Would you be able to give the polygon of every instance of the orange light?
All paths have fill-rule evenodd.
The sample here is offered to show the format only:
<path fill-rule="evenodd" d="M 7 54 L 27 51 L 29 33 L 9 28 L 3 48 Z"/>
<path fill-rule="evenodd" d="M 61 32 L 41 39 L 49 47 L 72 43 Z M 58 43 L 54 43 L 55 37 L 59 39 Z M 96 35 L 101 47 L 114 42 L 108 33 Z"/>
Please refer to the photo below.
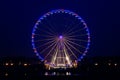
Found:
<path fill-rule="evenodd" d="M 4 64 L 7 66 L 10 64 L 8 63 Z"/>
<path fill-rule="evenodd" d="M 8 75 L 8 73 L 5 73 L 6 78 Z"/>
<path fill-rule="evenodd" d="M 9 65 L 13 66 L 15 64 L 12 63 Z"/>
<path fill-rule="evenodd" d="M 24 66 L 28 66 L 28 64 L 26 63 L 24 63 Z"/>

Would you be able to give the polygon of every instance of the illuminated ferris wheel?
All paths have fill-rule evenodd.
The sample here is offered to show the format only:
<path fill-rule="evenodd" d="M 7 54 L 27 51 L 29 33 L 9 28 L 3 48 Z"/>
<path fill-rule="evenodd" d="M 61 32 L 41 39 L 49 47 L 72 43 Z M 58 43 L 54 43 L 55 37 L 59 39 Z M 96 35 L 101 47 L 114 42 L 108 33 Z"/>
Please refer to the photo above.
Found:
<path fill-rule="evenodd" d="M 58 67 L 60 66 L 64 66 L 68 65 L 71 66 L 71 62 L 75 60 L 79 60 L 80 61 L 86 54 L 89 48 L 90 42 L 90 35 L 89 30 L 86 23 L 85 22 L 79 15 L 75 13 L 68 10 L 60 9 L 56 10 L 53 10 L 45 14 L 41 17 L 39 19 L 36 23 L 33 29 L 32 34 L 32 43 L 33 49 L 37 56 L 42 60 L 46 60 L 51 64 Z"/>

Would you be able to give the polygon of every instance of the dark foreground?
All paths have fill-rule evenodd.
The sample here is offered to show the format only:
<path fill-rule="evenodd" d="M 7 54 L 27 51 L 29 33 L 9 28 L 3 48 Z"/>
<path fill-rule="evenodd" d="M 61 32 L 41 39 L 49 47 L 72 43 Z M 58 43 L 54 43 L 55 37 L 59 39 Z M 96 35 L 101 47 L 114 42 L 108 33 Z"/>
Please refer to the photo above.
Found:
<path fill-rule="evenodd" d="M 0 80 L 120 80 L 120 57 L 97 57 L 95 58 L 86 58 L 82 61 L 78 63 L 78 67 L 74 69 L 65 69 L 50 70 L 46 70 L 44 64 L 43 66 L 43 62 L 38 61 L 40 60 L 29 59 L 19 58 L 1 58 L 0 61 Z"/>
<path fill-rule="evenodd" d="M 120 73 L 91 73 L 83 75 L 79 74 L 80 75 L 75 75 L 66 76 L 64 75 L 65 76 L 61 75 L 57 76 L 59 75 L 53 76 L 44 76 L 46 75 L 42 76 L 41 75 L 32 73 L 32 75 L 23 75 L 25 74 L 21 75 L 22 74 L 18 75 L 13 74 L 15 75 L 11 74 L 8 75 L 10 76 L 2 77 L 0 79 L 1 80 L 120 80 Z M 18 74 L 17 72 L 16 74 Z"/>

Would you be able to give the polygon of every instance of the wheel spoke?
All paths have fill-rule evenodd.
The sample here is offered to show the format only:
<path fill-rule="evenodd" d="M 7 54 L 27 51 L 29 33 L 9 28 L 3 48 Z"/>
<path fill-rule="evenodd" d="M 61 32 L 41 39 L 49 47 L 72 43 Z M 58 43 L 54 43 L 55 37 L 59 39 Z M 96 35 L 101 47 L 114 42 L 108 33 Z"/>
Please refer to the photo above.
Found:
<path fill-rule="evenodd" d="M 88 42 L 88 40 L 76 39 L 70 38 L 66 38 L 70 41 L 77 41 L 84 42 Z"/>
<path fill-rule="evenodd" d="M 75 36 L 71 35 L 72 36 L 68 35 L 67 37 L 69 38 L 73 38 L 78 37 L 87 36 L 87 34 L 82 34 L 78 35 L 73 35 Z"/>
<path fill-rule="evenodd" d="M 54 42 L 49 46 L 45 48 L 45 49 L 40 52 L 41 53 L 43 53 L 49 48 L 56 44 L 56 42 Z"/>
<path fill-rule="evenodd" d="M 81 29 L 74 31 L 67 33 L 67 35 L 72 35 L 85 29 L 86 28 L 81 28 Z"/>
<path fill-rule="evenodd" d="M 38 34 L 33 34 L 36 36 L 38 36 L 50 38 L 54 38 L 56 36 L 48 35 L 44 35 L 40 34 L 42 35 Z"/>
<path fill-rule="evenodd" d="M 65 42 L 75 50 L 80 53 L 83 53 L 80 51 L 75 47 L 68 42 L 67 41 Z"/>
<path fill-rule="evenodd" d="M 68 49 L 77 60 L 77 57 L 71 49 L 65 41 L 64 43 L 66 47 L 67 49 L 68 47 Z"/>
<path fill-rule="evenodd" d="M 56 43 L 48 53 L 45 57 L 45 59 L 46 59 L 56 46 L 58 44 Z"/>
<path fill-rule="evenodd" d="M 68 19 L 69 21 L 68 20 L 69 23 L 66 23 L 65 26 L 66 28 L 64 30 L 65 33 L 63 34 L 68 34 L 66 33 L 70 31 L 72 26 L 76 24 L 71 20 L 71 22 L 70 19 Z M 71 24 L 69 24 L 70 22 Z"/>
<path fill-rule="evenodd" d="M 50 21 L 46 20 L 46 22 L 48 25 L 49 26 L 48 29 L 51 33 L 56 34 L 55 31 L 56 31 L 53 27 L 52 23 Z"/>
<path fill-rule="evenodd" d="M 75 31 L 73 30 L 77 28 L 79 24 L 80 24 L 82 23 L 75 24 L 74 22 L 74 25 L 73 25 L 67 29 L 69 30 L 65 32 L 67 33 L 65 34 L 68 34 L 72 32 L 73 31 Z M 72 22 L 73 22 L 73 21 L 72 20 Z"/>
<path fill-rule="evenodd" d="M 56 47 L 54 54 L 52 56 L 52 61 L 51 59 L 52 64 L 56 62 L 55 61 L 58 51 L 58 47 Z"/>
<path fill-rule="evenodd" d="M 74 45 L 76 45 L 83 48 L 87 48 L 86 47 L 78 44 L 72 41 L 67 40 L 68 42 Z"/>
<path fill-rule="evenodd" d="M 33 42 L 41 42 L 44 41 L 42 42 L 47 41 L 53 41 L 55 39 L 41 39 L 43 40 L 40 39 Z"/>
<path fill-rule="evenodd" d="M 40 32 L 46 33 L 46 34 L 54 36 L 54 33 L 50 32 L 51 31 L 44 30 L 37 28 Z"/>

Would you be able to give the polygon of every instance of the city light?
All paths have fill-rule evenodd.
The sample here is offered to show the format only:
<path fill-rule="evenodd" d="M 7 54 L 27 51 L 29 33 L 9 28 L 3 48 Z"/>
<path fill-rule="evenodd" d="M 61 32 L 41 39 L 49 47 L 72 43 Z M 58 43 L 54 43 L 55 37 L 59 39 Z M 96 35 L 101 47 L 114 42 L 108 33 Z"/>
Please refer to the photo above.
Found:
<path fill-rule="evenodd" d="M 83 63 L 79 62 L 76 60 L 72 61 L 72 63 L 70 63 L 74 66 L 71 68 L 50 68 L 50 64 L 49 64 L 46 59 L 43 64 L 42 61 L 40 64 L 39 62 L 41 61 L 37 60 L 36 60 L 34 64 L 33 61 L 29 62 L 30 61 L 26 62 L 28 61 L 23 61 L 23 58 L 21 61 L 16 61 L 18 60 L 14 61 L 13 62 L 13 59 L 11 63 L 10 60 L 6 61 L 6 60 L 2 62 L 2 65 L 0 65 L 1 69 L 0 74 L 4 76 L 2 77 L 8 78 L 12 76 L 12 77 L 16 77 L 17 74 L 17 76 L 21 75 L 19 76 L 24 76 L 26 78 L 31 78 L 31 76 L 42 75 L 47 76 L 45 77 L 50 76 L 48 77 L 53 76 L 69 76 L 73 75 L 80 76 L 81 74 L 85 75 L 82 73 L 90 73 L 89 76 L 92 72 L 96 73 L 100 72 L 101 74 L 103 73 L 108 74 L 112 72 L 114 74 L 118 73 L 119 72 L 120 72 L 119 62 L 112 60 L 111 61 L 104 59 L 107 61 L 101 61 L 101 58 L 100 60 L 98 59 L 97 61 L 89 62 L 88 58 L 87 61 L 85 59 Z M 20 62 L 21 64 L 22 65 L 17 64 Z M 46 67 L 46 70 L 45 67 L 43 65 L 47 66 Z M 30 66 L 28 65 L 31 64 Z M 3 80 L 5 79 L 0 79 Z"/>
<path fill-rule="evenodd" d="M 96 66 L 98 66 L 98 63 L 93 64 Z"/>
<path fill-rule="evenodd" d="M 111 66 L 111 63 L 108 63 L 109 66 Z"/>
<path fill-rule="evenodd" d="M 117 63 L 113 64 L 116 66 L 117 66 Z"/>
<path fill-rule="evenodd" d="M 45 72 L 45 76 L 48 76 L 48 72 Z"/>
<path fill-rule="evenodd" d="M 12 63 L 9 65 L 13 66 L 15 64 Z"/>
<path fill-rule="evenodd" d="M 6 78 L 8 75 L 8 73 L 5 73 Z"/>
<path fill-rule="evenodd" d="M 10 63 L 5 63 L 6 66 L 10 65 L 8 64 Z"/>
<path fill-rule="evenodd" d="M 26 63 L 24 63 L 24 66 L 28 66 L 28 64 Z"/>

